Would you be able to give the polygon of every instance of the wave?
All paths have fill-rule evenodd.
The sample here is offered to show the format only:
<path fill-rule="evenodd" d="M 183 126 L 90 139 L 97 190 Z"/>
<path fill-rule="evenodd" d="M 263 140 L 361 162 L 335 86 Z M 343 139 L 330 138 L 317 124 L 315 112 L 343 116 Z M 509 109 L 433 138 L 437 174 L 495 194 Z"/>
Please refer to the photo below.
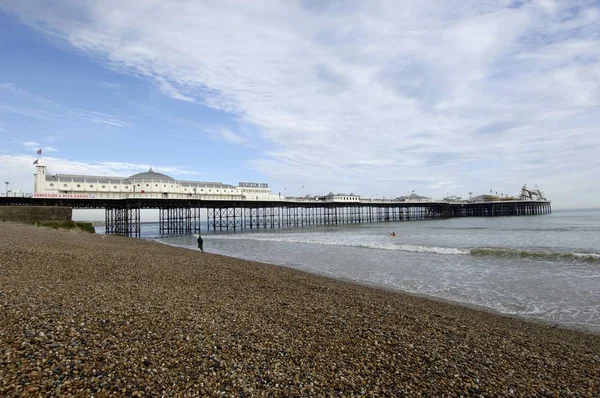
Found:
<path fill-rule="evenodd" d="M 363 245 L 373 248 L 403 251 L 408 252 L 425 253 L 440 254 L 459 255 L 463 255 L 470 254 L 470 249 L 462 248 L 440 247 L 425 246 L 415 245 L 399 245 L 383 247 L 371 247 L 377 245 Z"/>
<path fill-rule="evenodd" d="M 314 244 L 331 246 L 352 247 L 357 247 L 369 249 L 397 251 L 446 255 L 468 255 L 484 257 L 516 257 L 536 259 L 559 260 L 569 260 L 591 262 L 600 262 L 600 253 L 590 252 L 562 252 L 558 251 L 508 248 L 479 247 L 475 248 L 442 247 L 418 245 L 410 245 L 387 242 L 369 242 L 366 238 L 359 241 L 353 240 L 340 240 L 308 239 L 300 234 L 293 236 L 277 236 L 269 235 L 236 237 L 232 236 L 215 236 L 211 238 L 220 239 L 237 239 L 305 244 Z"/>
<path fill-rule="evenodd" d="M 476 256 L 486 256 L 509 257 L 522 257 L 538 259 L 546 259 L 550 260 L 554 259 L 561 260 L 575 260 L 595 262 L 600 262 L 600 253 L 588 252 L 562 252 L 542 250 L 504 249 L 506 248 L 470 248 L 470 254 Z"/>
<path fill-rule="evenodd" d="M 492 226 L 494 227 L 444 227 L 436 226 L 434 227 L 430 227 L 430 229 L 455 230 L 460 231 L 483 230 L 492 230 L 526 232 L 536 231 L 549 232 L 596 232 L 600 231 L 600 227 L 583 227 L 579 226 L 571 227 L 538 228 L 507 228 Z"/>
<path fill-rule="evenodd" d="M 213 239 L 234 240 L 238 239 L 260 241 L 265 241 L 289 243 L 308 244 L 313 244 L 330 246 L 351 247 L 357 247 L 369 249 L 397 251 L 459 255 L 465 255 L 470 253 L 470 249 L 466 248 L 438 247 L 415 245 L 400 245 L 392 243 L 369 242 L 368 240 L 361 239 L 360 241 L 352 240 L 345 241 L 341 240 L 309 239 L 304 238 L 299 235 L 293 236 L 288 236 L 284 237 L 280 236 L 267 235 L 257 236 L 258 235 L 239 237 L 231 236 L 212 236 Z"/>

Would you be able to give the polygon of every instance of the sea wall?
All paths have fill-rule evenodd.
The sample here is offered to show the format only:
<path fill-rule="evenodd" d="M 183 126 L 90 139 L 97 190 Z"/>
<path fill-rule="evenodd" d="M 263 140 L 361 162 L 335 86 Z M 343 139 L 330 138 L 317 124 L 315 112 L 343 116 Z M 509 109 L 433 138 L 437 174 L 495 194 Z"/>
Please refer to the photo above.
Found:
<path fill-rule="evenodd" d="M 48 206 L 0 206 L 0 220 L 19 222 L 53 221 L 68 221 L 72 219 L 72 208 L 68 207 Z"/>

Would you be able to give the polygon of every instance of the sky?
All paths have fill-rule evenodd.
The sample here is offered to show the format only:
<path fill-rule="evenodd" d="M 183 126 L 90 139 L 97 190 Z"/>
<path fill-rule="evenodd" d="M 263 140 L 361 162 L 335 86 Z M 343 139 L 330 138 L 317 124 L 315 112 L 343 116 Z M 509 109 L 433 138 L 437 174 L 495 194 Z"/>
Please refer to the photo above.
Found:
<path fill-rule="evenodd" d="M 0 180 L 16 191 L 32 192 L 37 149 L 51 173 L 127 176 L 152 168 L 178 179 L 225 182 L 268 182 L 273 192 L 288 196 L 336 192 L 353 193 L 368 197 L 391 198 L 413 192 L 434 198 L 495 192 L 518 196 L 522 184 L 538 185 L 557 209 L 600 207 L 600 55 L 600 1 L 503 0 L 419 0 L 389 1 L 328 0 L 278 1 L 181 0 L 173 3 L 156 0 L 5 0 L 0 3 Z"/>

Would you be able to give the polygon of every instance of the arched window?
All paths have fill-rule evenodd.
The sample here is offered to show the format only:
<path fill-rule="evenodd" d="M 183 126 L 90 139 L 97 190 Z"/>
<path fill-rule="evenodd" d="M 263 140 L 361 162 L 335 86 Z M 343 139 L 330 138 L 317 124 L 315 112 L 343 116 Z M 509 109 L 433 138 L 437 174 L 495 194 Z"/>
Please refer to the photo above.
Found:
<path fill-rule="evenodd" d="M 80 188 L 82 186 L 79 184 L 77 184 L 77 188 Z"/>

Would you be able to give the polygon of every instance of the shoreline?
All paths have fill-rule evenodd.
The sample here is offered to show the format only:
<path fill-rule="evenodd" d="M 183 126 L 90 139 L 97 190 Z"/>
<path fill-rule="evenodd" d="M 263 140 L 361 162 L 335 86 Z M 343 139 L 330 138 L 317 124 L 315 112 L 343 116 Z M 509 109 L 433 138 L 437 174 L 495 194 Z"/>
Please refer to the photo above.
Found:
<path fill-rule="evenodd" d="M 4 222 L 0 227 L 0 326 L 0 395 L 113 395 L 262 396 L 369 395 L 384 396 L 563 395 L 594 396 L 600 389 L 600 335 L 560 328 L 424 297 L 336 279 L 281 266 L 253 262 L 132 238 L 43 229 Z"/>
<path fill-rule="evenodd" d="M 338 277 L 317 272 L 313 272 L 306 270 L 301 270 L 285 263 L 274 264 L 244 259 L 243 257 L 228 256 L 220 254 L 213 254 L 213 255 L 245 261 L 250 261 L 262 264 L 281 267 L 300 272 L 323 277 L 344 282 L 373 288 L 392 293 L 402 294 L 442 303 L 490 313 L 494 315 L 517 319 L 548 326 L 554 328 L 559 328 L 567 330 L 571 330 L 600 336 L 600 325 L 569 323 L 524 315 L 505 313 L 492 308 L 477 304 L 457 301 L 416 292 L 412 292 L 383 285 L 348 278 Z M 185 250 L 197 251 L 196 248 L 183 246 L 166 242 L 159 237 L 153 238 L 145 238 L 145 240 L 156 243 Z"/>

